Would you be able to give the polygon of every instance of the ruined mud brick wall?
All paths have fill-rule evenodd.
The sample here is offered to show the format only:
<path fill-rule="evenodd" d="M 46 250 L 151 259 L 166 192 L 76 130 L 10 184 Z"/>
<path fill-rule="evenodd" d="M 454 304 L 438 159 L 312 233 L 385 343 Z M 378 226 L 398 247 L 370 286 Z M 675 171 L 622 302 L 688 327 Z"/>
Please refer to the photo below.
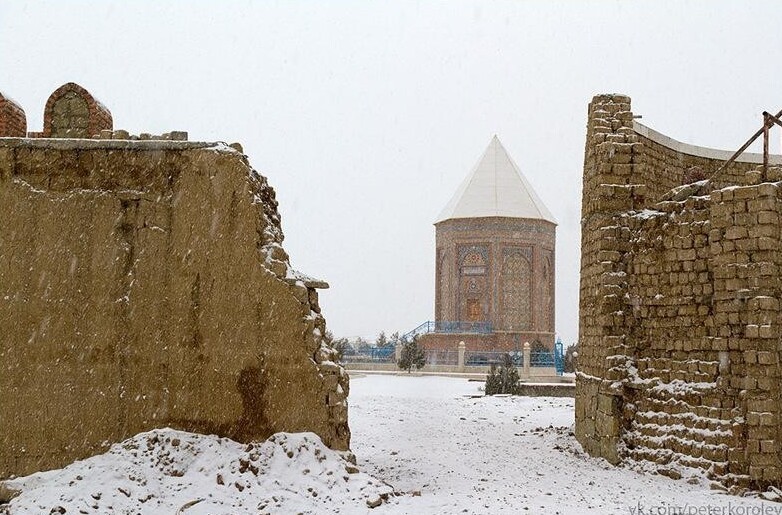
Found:
<path fill-rule="evenodd" d="M 714 179 L 682 186 L 695 165 L 709 177 L 732 153 L 681 144 L 634 122 L 629 97 L 618 95 L 595 96 L 589 108 L 584 171 L 579 359 L 576 387 L 576 436 L 586 451 L 615 463 L 627 458 L 656 464 L 661 472 L 673 475 L 679 466 L 702 467 L 711 477 L 736 488 L 761 488 L 782 483 L 781 442 L 782 414 L 780 355 L 780 269 L 782 257 L 780 168 L 771 169 L 765 178 L 756 169 L 760 156 L 746 155 Z M 781 164 L 780 156 L 773 156 L 772 162 Z"/>
<path fill-rule="evenodd" d="M 336 353 L 324 343 L 325 323 L 319 309 L 316 288 L 326 285 L 290 270 L 273 189 L 239 151 L 221 144 L 171 141 L 0 138 L 0 443 L 0 478 L 53 468 L 105 450 L 108 444 L 152 428 L 169 426 L 190 431 L 213 433 L 243 441 L 262 439 L 277 431 L 314 431 L 332 448 L 348 449 L 350 435 L 347 423 L 348 376 L 335 361 Z"/>

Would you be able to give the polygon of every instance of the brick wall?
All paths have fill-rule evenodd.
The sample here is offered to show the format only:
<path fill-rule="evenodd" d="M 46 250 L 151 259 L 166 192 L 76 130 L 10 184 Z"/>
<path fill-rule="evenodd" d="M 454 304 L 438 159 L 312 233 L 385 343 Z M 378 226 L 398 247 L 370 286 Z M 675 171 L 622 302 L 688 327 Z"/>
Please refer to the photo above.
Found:
<path fill-rule="evenodd" d="M 75 83 L 66 83 L 51 94 L 46 103 L 44 111 L 44 118 L 43 137 L 91 138 L 100 135 L 101 131 L 113 129 L 113 121 L 110 111 L 92 96 L 87 90 Z"/>
<path fill-rule="evenodd" d="M 712 181 L 679 187 L 690 168 L 697 166 L 711 175 L 731 153 L 681 145 L 633 122 L 628 96 L 600 95 L 590 103 L 584 169 L 579 369 L 576 386 L 576 435 L 586 451 L 616 463 L 624 459 L 654 462 L 664 474 L 680 466 L 695 466 L 734 488 L 777 486 L 782 482 L 779 441 L 781 435 L 779 309 L 782 286 L 778 278 L 782 241 L 778 223 L 782 210 L 779 183 L 763 183 L 752 155 L 736 163 Z M 779 170 L 769 171 L 768 181 L 782 178 Z"/>
<path fill-rule="evenodd" d="M 0 91 L 0 137 L 25 137 L 27 125 L 25 112 L 18 104 L 11 99 L 5 96 Z"/>

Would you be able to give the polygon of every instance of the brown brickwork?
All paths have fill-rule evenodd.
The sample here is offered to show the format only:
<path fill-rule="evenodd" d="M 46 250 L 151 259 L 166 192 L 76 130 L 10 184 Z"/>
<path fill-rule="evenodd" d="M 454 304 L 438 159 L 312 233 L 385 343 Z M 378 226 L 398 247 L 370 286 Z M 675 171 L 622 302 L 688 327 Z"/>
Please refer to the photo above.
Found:
<path fill-rule="evenodd" d="M 27 125 L 25 112 L 18 104 L 11 99 L 5 96 L 0 91 L 0 137 L 25 137 Z"/>
<path fill-rule="evenodd" d="M 615 463 L 624 459 L 647 460 L 665 467 L 681 465 L 704 468 L 710 476 L 735 488 L 782 485 L 779 441 L 782 434 L 780 346 L 782 241 L 779 222 L 782 215 L 782 189 L 777 182 L 763 182 L 752 157 L 738 162 L 713 180 L 678 187 L 695 166 L 709 176 L 725 161 L 708 157 L 718 152 L 692 147 L 692 155 L 670 147 L 633 121 L 629 97 L 618 95 L 595 96 L 589 108 L 584 170 L 579 358 L 576 386 L 576 436 L 586 451 Z M 767 180 L 782 180 L 782 169 L 771 169 Z"/>
<path fill-rule="evenodd" d="M 46 103 L 44 111 L 44 118 L 43 137 L 92 138 L 100 135 L 103 130 L 112 130 L 113 123 L 110 111 L 92 96 L 87 90 L 75 83 L 66 83 L 52 93 Z"/>

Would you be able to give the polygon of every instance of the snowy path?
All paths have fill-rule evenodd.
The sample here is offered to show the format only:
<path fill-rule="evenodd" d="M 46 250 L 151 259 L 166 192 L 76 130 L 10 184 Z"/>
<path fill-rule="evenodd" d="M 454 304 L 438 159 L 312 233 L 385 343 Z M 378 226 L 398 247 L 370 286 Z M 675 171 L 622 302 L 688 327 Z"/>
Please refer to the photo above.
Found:
<path fill-rule="evenodd" d="M 752 508 L 770 510 L 757 513 L 781 513 L 782 504 L 732 497 L 710 490 L 705 481 L 695 485 L 655 475 L 645 475 L 584 456 L 568 429 L 573 423 L 573 399 L 504 397 L 470 398 L 469 394 L 478 394 L 479 383 L 445 377 L 371 375 L 351 379 L 350 410 L 353 448 L 361 470 L 387 482 L 409 495 L 393 498 L 372 513 L 448 514 L 463 513 L 605 514 L 688 513 L 753 513 Z"/>

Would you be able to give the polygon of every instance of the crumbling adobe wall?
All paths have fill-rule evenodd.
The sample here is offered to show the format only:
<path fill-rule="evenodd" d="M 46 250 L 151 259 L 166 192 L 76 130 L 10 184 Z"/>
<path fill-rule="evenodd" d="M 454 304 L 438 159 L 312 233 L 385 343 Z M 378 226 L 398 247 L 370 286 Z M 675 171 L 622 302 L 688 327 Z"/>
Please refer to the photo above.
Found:
<path fill-rule="evenodd" d="M 103 451 L 107 445 L 142 431 L 165 426 L 226 436 L 242 441 L 264 438 L 276 431 L 315 431 L 331 448 L 348 449 L 350 436 L 347 420 L 348 377 L 322 338 L 326 331 L 315 288 L 325 285 L 291 271 L 282 244 L 282 233 L 273 190 L 240 152 L 221 144 L 167 141 L 0 138 L 0 455 L 0 477 L 52 468 Z"/>
<path fill-rule="evenodd" d="M 634 122 L 628 96 L 600 95 L 590 104 L 584 171 L 579 359 L 576 387 L 576 435 L 585 450 L 615 463 L 627 458 L 654 463 L 665 474 L 682 465 L 703 468 L 715 479 L 738 488 L 782 484 L 779 441 L 782 434 L 780 318 L 782 243 L 779 223 L 782 212 L 781 170 L 772 168 L 766 176 L 755 170 L 760 156 L 747 155 L 712 180 L 681 186 L 695 166 L 710 177 L 732 153 L 693 147 L 676 142 Z M 779 156 L 772 156 L 774 164 L 782 163 Z"/>

